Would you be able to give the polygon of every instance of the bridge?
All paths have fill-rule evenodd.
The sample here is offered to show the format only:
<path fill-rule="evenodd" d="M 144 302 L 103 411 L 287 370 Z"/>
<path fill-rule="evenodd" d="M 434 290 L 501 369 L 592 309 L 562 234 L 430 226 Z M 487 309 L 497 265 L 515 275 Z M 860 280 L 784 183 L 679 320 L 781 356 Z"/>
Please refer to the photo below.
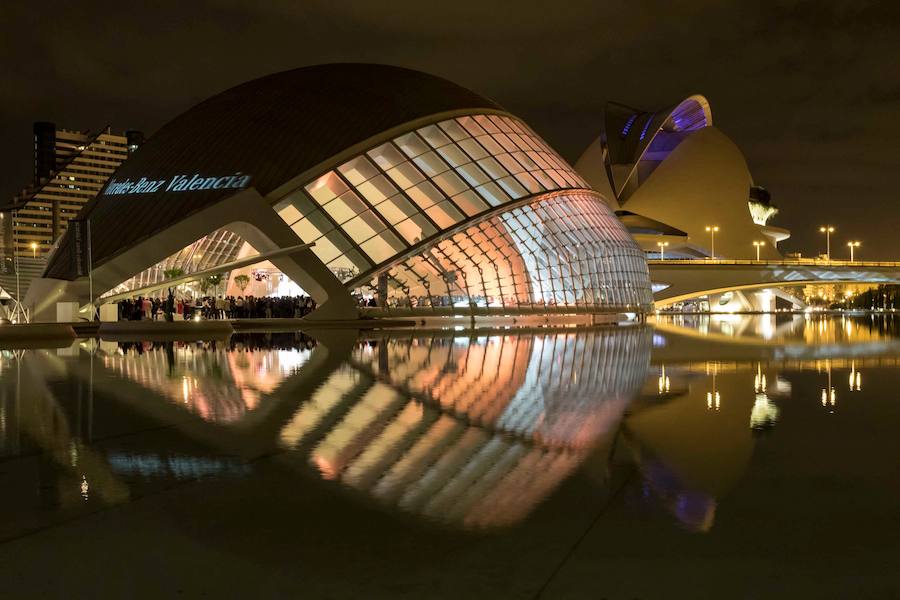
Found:
<path fill-rule="evenodd" d="M 900 261 L 859 261 L 812 259 L 753 260 L 709 259 L 685 260 L 681 259 L 648 260 L 651 279 L 654 285 L 654 302 L 660 307 L 705 295 L 712 296 L 728 292 L 753 290 L 792 285 L 825 284 L 900 284 Z"/>

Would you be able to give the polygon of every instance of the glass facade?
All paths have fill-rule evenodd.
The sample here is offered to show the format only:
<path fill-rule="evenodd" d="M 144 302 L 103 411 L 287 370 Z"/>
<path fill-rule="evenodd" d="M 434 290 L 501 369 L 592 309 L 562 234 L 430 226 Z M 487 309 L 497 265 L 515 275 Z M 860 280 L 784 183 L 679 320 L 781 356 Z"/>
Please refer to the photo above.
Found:
<path fill-rule="evenodd" d="M 467 307 L 540 308 L 566 306 L 584 306 L 608 309 L 647 309 L 652 301 L 648 271 L 643 254 L 602 200 L 591 192 L 566 192 L 545 197 L 531 204 L 516 207 L 487 219 L 438 242 L 387 271 L 387 308 L 444 307 Z M 377 286 L 377 279 L 368 284 L 373 291 Z"/>
<path fill-rule="evenodd" d="M 116 286 L 103 294 L 104 297 L 159 284 L 166 280 L 165 271 L 172 269 L 180 269 L 185 275 L 209 269 L 236 260 L 241 249 L 245 242 L 239 235 L 221 228 L 196 241 L 158 263 Z"/>
<path fill-rule="evenodd" d="M 417 244 L 493 208 L 527 197 L 558 190 L 588 188 L 587 184 L 551 149 L 523 123 L 509 116 L 474 115 L 441 121 L 404 134 L 349 160 L 282 198 L 274 205 L 279 214 L 305 243 L 315 242 L 314 252 L 344 282 L 371 271 Z"/>

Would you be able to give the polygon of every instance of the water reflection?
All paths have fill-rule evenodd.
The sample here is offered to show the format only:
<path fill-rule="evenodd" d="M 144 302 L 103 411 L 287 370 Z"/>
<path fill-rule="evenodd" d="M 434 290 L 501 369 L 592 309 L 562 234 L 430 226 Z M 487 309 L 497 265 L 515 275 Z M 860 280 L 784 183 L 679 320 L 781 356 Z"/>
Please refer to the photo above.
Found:
<path fill-rule="evenodd" d="M 100 459 L 109 476 L 77 478 L 84 497 L 112 482 L 127 495 L 128 481 L 245 475 L 258 456 L 274 455 L 288 468 L 309 472 L 391 509 L 466 528 L 498 527 L 522 520 L 599 446 L 610 445 L 628 404 L 645 379 L 650 359 L 651 330 L 645 326 L 620 329 L 503 331 L 476 334 L 448 332 L 402 336 L 383 335 L 357 340 L 356 333 L 321 335 L 322 344 L 299 334 L 265 349 L 237 335 L 228 343 L 82 343 L 61 351 L 30 351 L 6 358 L 5 368 L 30 368 L 35 382 L 64 387 L 77 395 L 97 393 L 156 423 L 175 426 L 180 434 L 212 451 L 187 455 L 162 448 L 144 448 L 137 452 L 111 446 Z M 69 457 L 69 436 L 38 442 L 45 449 Z M 36 423 L 68 420 L 62 409 L 58 418 L 35 418 Z M 15 393 L 21 388 L 4 378 L 4 392 Z M 78 445 L 81 462 L 86 448 Z"/>
<path fill-rule="evenodd" d="M 779 434 L 788 408 L 808 405 L 830 420 L 848 394 L 863 394 L 863 371 L 900 367 L 889 327 L 873 326 L 829 346 L 796 350 L 750 334 L 728 342 L 672 322 L 653 330 L 649 327 L 371 333 L 339 331 L 235 336 L 225 343 L 112 343 L 81 340 L 70 348 L 0 353 L 0 451 L 5 458 L 34 458 L 35 475 L 16 474 L 4 502 L 38 484 L 38 506 L 64 513 L 121 503 L 166 486 L 207 476 L 228 480 L 252 477 L 258 460 L 270 461 L 285 478 L 305 478 L 395 512 L 457 528 L 480 530 L 511 526 L 525 519 L 576 471 L 588 472 L 598 498 L 624 484 L 629 503 L 642 510 L 658 511 L 690 531 L 704 532 L 714 528 L 718 507 L 741 480 L 758 445 Z M 45 515 L 19 498 L 0 535 L 13 535 Z M 832 337 L 847 334 L 847 325 L 837 320 L 823 329 Z M 164 434 L 123 436 L 120 429 Z"/>

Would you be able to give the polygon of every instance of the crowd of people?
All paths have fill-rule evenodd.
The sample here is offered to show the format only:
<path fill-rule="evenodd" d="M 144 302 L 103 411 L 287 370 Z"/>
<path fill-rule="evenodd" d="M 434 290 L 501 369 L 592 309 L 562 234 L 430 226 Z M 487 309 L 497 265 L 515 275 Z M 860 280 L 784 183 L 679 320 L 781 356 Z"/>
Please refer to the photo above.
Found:
<path fill-rule="evenodd" d="M 317 308 L 315 301 L 307 296 L 260 297 L 245 296 L 208 296 L 193 298 L 175 298 L 170 295 L 163 298 L 138 297 L 133 299 L 125 299 L 118 303 L 118 320 L 189 320 L 197 318 L 208 319 L 272 318 L 302 318 Z"/>

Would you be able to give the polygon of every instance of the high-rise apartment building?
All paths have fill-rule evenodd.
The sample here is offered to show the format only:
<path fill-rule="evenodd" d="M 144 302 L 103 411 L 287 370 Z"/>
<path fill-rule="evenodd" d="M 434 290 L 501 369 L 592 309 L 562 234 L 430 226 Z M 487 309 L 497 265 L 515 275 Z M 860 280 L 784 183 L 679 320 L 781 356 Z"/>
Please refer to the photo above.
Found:
<path fill-rule="evenodd" d="M 35 122 L 34 127 L 34 171 L 32 184 L 15 197 L 12 202 L 2 207 L 5 230 L 4 240 L 7 251 L 10 255 L 14 244 L 20 257 L 38 258 L 45 255 L 67 228 L 69 220 L 75 218 L 84 204 L 96 196 L 114 171 L 143 141 L 143 133 L 129 130 L 123 134 L 114 133 L 108 128 L 96 133 L 58 128 L 53 122 Z M 14 221 L 12 211 L 16 213 Z"/>

